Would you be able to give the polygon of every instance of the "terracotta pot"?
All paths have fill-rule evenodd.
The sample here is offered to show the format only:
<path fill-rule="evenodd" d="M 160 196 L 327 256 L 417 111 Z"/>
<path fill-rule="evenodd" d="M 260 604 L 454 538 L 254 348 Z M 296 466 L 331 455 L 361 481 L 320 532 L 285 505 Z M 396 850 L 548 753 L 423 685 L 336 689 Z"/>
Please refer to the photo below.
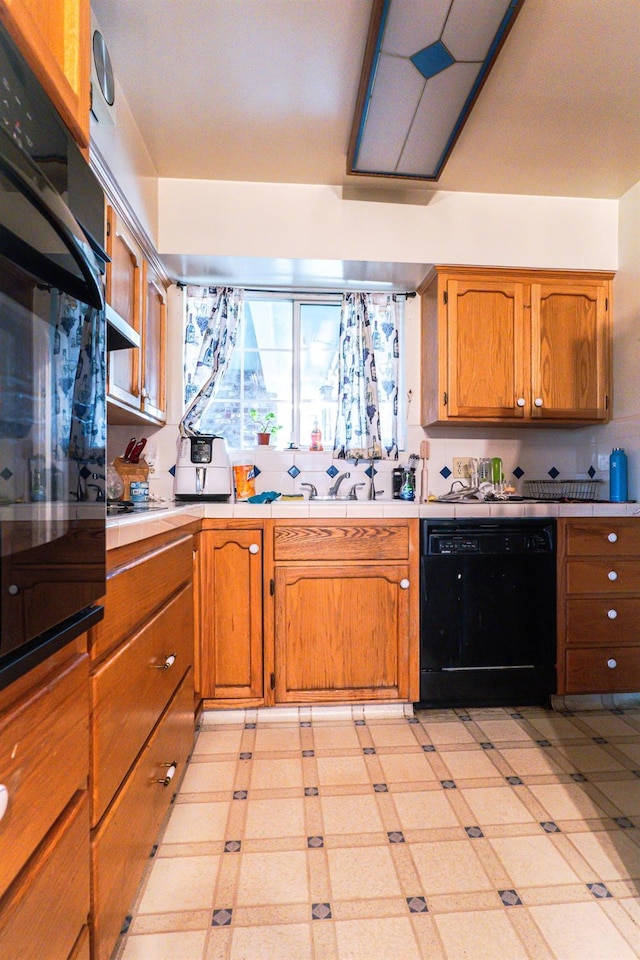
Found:
<path fill-rule="evenodd" d="M 269 445 L 270 441 L 271 433 L 257 433 L 257 441 L 258 445 Z"/>

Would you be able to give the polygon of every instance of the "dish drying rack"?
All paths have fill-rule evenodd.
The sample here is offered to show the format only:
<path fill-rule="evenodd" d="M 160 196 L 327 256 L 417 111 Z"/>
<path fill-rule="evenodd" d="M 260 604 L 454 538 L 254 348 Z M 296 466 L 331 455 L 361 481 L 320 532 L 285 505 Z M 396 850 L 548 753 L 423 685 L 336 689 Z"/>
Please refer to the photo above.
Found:
<path fill-rule="evenodd" d="M 589 501 L 597 499 L 596 495 L 598 484 L 602 484 L 603 480 L 532 480 L 523 482 L 525 496 L 533 499 L 544 500 L 555 500 L 564 499 Z"/>

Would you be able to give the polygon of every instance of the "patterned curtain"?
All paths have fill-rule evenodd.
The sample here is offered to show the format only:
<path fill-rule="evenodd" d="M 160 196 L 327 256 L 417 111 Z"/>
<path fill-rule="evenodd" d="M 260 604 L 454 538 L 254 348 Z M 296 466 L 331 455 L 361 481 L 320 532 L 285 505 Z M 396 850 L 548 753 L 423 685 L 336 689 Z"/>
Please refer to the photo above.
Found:
<path fill-rule="evenodd" d="M 343 295 L 339 345 L 339 405 L 333 456 L 339 459 L 398 459 L 398 377 L 399 369 L 398 310 L 403 307 L 389 295 L 361 293 L 351 293 Z M 383 397 L 390 402 L 381 407 L 380 401 Z"/>
<path fill-rule="evenodd" d="M 54 459 L 72 459 L 77 461 L 102 463 L 106 444 L 106 405 L 105 396 L 106 366 L 104 313 L 77 301 L 67 294 L 61 294 L 58 299 L 54 335 L 53 369 L 54 391 L 53 452 Z M 72 396 L 72 403 L 67 402 Z"/>
<path fill-rule="evenodd" d="M 206 411 L 210 401 L 216 394 L 228 368 L 244 312 L 244 292 L 242 288 L 188 286 L 186 291 L 187 299 L 187 321 L 185 329 L 184 362 L 185 402 L 188 406 L 179 426 L 181 436 L 200 436 L 200 421 Z"/>

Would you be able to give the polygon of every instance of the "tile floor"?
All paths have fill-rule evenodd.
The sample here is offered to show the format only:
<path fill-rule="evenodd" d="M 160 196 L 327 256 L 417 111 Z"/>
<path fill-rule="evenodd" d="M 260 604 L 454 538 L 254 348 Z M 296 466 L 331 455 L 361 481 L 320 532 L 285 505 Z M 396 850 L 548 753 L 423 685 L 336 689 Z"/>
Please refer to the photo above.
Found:
<path fill-rule="evenodd" d="M 631 960 L 640 956 L 640 707 L 558 714 L 541 708 L 443 710 L 390 719 L 313 719 L 279 722 L 203 723 L 190 764 L 115 956 L 120 960 L 450 960 Z"/>

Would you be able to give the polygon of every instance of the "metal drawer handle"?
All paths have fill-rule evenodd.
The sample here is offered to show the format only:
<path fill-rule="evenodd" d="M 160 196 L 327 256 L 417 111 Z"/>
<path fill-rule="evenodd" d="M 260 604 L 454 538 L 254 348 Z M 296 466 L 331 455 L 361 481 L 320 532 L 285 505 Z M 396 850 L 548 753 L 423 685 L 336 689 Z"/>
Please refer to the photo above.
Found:
<path fill-rule="evenodd" d="M 608 580 L 613 581 L 617 580 L 618 576 L 617 572 L 612 570 L 608 574 Z"/>
<path fill-rule="evenodd" d="M 174 664 L 178 655 L 174 653 L 166 657 L 163 663 L 154 665 L 155 669 L 163 670 L 167 670 L 171 668 Z"/>
<path fill-rule="evenodd" d="M 618 614 L 616 610 L 614 609 L 610 609 L 607 614 L 608 618 L 612 620 L 617 618 Z"/>
<path fill-rule="evenodd" d="M 9 796 L 7 787 L 3 784 L 0 784 L 0 821 L 4 816 L 8 807 Z"/>
<path fill-rule="evenodd" d="M 408 579 L 404 578 L 400 581 L 400 587 L 404 590 L 408 589 L 410 585 L 410 581 Z"/>
<path fill-rule="evenodd" d="M 607 661 L 607 666 L 611 669 L 615 669 L 617 666 L 617 661 L 613 658 L 612 658 Z"/>
<path fill-rule="evenodd" d="M 609 533 L 607 538 L 609 542 L 613 543 L 617 542 L 618 538 L 617 534 L 613 532 L 612 532 L 610 533 Z"/>
<path fill-rule="evenodd" d="M 258 544 L 253 543 L 248 548 L 250 553 L 255 555 L 255 554 L 259 553 L 260 548 Z"/>
<path fill-rule="evenodd" d="M 168 768 L 165 778 L 159 778 L 156 782 L 166 787 L 169 785 L 175 775 L 177 768 L 177 761 L 174 761 L 169 764 L 162 764 Z"/>

